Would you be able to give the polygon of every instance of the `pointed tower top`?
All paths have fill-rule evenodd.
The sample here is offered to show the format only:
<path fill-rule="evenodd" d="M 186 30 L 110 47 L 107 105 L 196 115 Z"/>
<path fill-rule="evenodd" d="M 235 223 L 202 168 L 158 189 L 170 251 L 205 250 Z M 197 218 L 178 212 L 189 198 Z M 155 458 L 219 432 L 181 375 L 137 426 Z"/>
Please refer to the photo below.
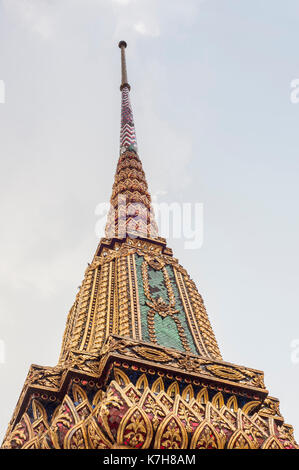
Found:
<path fill-rule="evenodd" d="M 128 84 L 125 51 L 127 44 L 125 41 L 120 41 L 119 46 L 121 50 L 121 73 L 122 77 L 120 89 L 121 91 L 121 119 L 120 142 L 120 156 L 117 167 L 111 200 L 111 205 L 107 221 L 105 233 L 107 238 L 112 238 L 116 236 L 124 239 L 127 235 L 154 238 L 158 238 L 158 228 L 154 218 L 153 209 L 151 205 L 151 199 L 141 162 L 138 155 L 137 142 L 132 109 L 130 101 L 130 85 Z"/>
<path fill-rule="evenodd" d="M 126 61 L 125 50 L 127 46 L 127 44 L 124 40 L 120 41 L 118 45 L 121 50 L 121 75 L 122 79 L 120 89 L 121 90 L 126 87 L 127 88 L 130 90 L 130 86 L 128 82 L 127 76 Z"/>

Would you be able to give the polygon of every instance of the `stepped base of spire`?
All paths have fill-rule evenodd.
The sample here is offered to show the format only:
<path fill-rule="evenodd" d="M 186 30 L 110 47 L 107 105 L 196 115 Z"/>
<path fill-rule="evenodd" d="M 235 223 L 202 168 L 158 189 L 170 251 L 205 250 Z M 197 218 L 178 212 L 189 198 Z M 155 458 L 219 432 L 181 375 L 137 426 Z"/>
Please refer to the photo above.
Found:
<path fill-rule="evenodd" d="M 81 351 L 71 351 L 63 367 L 46 368 L 38 366 L 31 367 L 15 414 L 3 443 L 3 448 L 43 449 L 58 448 L 72 449 L 79 448 L 95 449 L 132 448 L 175 449 L 218 448 L 297 448 L 292 432 L 292 427 L 286 424 L 280 414 L 278 400 L 268 396 L 263 383 L 263 374 L 259 371 L 207 358 L 187 355 L 171 349 L 158 347 L 152 344 L 113 335 L 108 338 L 99 355 L 86 354 Z"/>

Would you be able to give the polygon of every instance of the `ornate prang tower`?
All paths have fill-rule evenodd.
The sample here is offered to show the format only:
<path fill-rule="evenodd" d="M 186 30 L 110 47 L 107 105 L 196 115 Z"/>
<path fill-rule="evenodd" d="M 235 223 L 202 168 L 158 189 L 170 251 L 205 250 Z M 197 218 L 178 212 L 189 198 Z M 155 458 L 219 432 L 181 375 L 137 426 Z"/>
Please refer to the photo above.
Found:
<path fill-rule="evenodd" d="M 58 365 L 54 367 L 31 366 L 3 443 L 3 448 L 58 449 L 93 448 L 97 449 L 114 448 L 194 449 L 207 448 L 255 448 L 272 449 L 297 448 L 291 426 L 284 423 L 277 399 L 269 396 L 264 384 L 263 372 L 223 361 L 200 294 L 187 272 L 173 256 L 172 251 L 158 234 L 144 172 L 138 155 L 133 117 L 130 101 L 125 58 L 126 43 L 121 40 L 122 85 L 120 153 L 111 198 L 111 206 L 106 227 L 106 238 L 101 239 L 91 264 L 87 267 L 82 284 L 68 316 Z"/>

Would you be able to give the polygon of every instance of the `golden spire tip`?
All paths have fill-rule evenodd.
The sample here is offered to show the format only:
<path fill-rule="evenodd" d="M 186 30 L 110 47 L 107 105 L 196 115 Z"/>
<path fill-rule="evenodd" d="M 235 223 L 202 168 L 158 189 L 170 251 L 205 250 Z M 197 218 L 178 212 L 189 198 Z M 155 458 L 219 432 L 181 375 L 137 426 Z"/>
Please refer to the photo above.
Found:
<path fill-rule="evenodd" d="M 127 43 L 126 42 L 122 40 L 122 41 L 119 42 L 118 47 L 120 48 L 125 47 L 126 48 L 127 47 Z"/>

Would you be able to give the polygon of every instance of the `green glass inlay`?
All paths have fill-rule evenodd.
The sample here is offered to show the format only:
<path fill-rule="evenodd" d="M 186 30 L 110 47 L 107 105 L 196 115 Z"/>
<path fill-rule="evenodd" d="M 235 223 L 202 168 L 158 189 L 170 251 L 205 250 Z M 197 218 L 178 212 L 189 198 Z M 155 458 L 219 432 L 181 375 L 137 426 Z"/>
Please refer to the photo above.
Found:
<path fill-rule="evenodd" d="M 158 314 L 156 314 L 154 320 L 155 332 L 158 344 L 162 346 L 169 347 L 184 351 L 180 336 L 179 336 L 176 323 L 170 316 L 163 318 Z M 140 305 L 142 336 L 145 341 L 150 341 L 147 322 L 147 315 L 150 308 L 146 303 L 148 299 L 145 296 L 141 269 L 144 258 L 136 254 L 135 256 L 138 284 L 138 289 Z M 180 297 L 176 283 L 172 266 L 167 264 L 166 268 L 174 294 L 176 302 L 175 308 L 180 311 L 176 315 L 179 319 L 183 328 L 191 350 L 194 354 L 198 353 L 190 330 Z M 148 276 L 150 292 L 151 296 L 155 299 L 161 297 L 164 301 L 169 302 L 168 294 L 162 270 L 156 270 L 148 265 Z"/>

